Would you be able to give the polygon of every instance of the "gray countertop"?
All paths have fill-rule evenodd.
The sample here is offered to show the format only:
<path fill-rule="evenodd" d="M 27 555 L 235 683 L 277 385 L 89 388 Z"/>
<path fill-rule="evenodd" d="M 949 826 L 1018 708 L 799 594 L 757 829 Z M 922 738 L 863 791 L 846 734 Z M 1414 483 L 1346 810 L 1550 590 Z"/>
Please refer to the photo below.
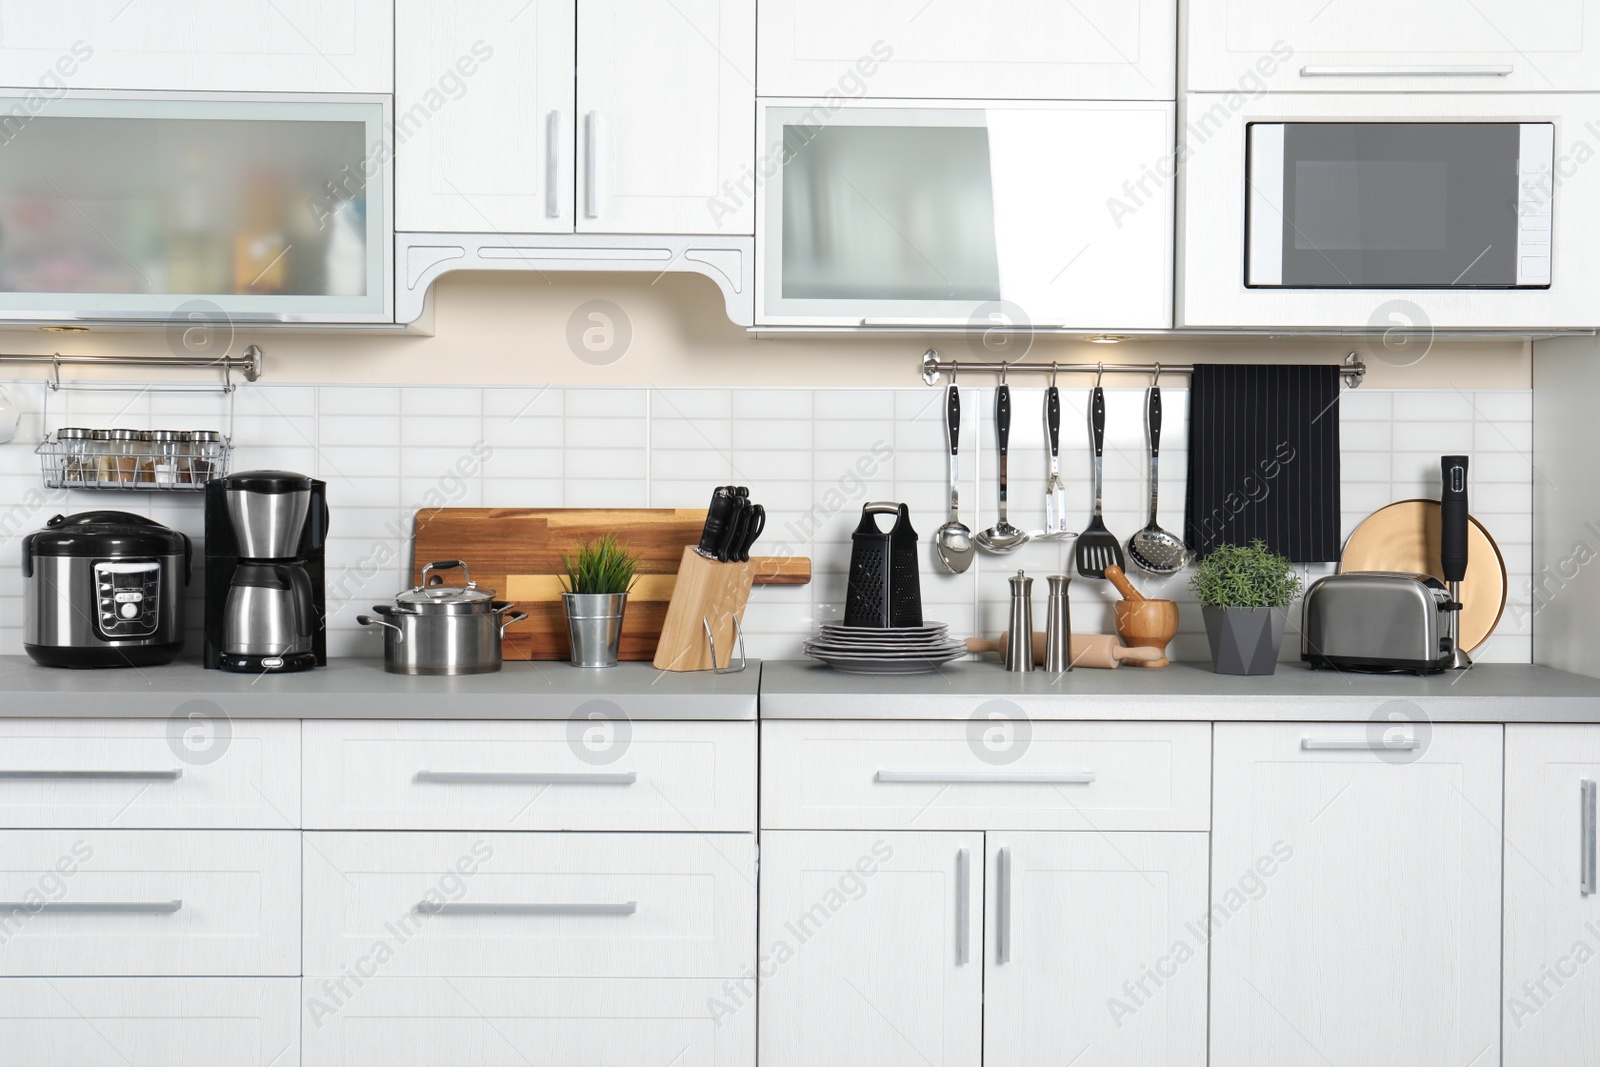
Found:
<path fill-rule="evenodd" d="M 1273 676 L 1249 677 L 1218 675 L 1205 664 L 1177 664 L 1158 670 L 1124 667 L 1113 670 L 1080 669 L 1064 675 L 1009 673 L 996 662 L 963 661 L 929 674 L 898 676 L 845 675 L 812 661 L 769 661 L 763 664 L 761 718 L 881 718 L 886 719 L 967 718 L 991 700 L 1004 700 L 1030 718 L 1231 721 L 1364 721 L 1376 715 L 1425 716 L 1432 721 L 1600 723 L 1600 680 L 1543 667 L 1496 664 L 1426 678 L 1311 670 L 1299 664 L 1281 664 Z"/>
<path fill-rule="evenodd" d="M 380 659 L 340 659 L 307 673 L 261 676 L 205 671 L 193 660 L 155 668 L 78 671 L 40 667 L 24 656 L 0 656 L 0 715 L 19 717 L 167 717 L 190 701 L 207 701 L 232 718 L 349 718 L 566 719 L 594 700 L 610 701 L 635 720 L 754 720 L 761 665 L 752 659 L 747 670 L 734 674 L 659 672 L 646 663 L 625 663 L 610 669 L 577 669 L 563 662 L 509 663 L 494 674 L 453 677 L 410 677 L 385 673 Z"/>

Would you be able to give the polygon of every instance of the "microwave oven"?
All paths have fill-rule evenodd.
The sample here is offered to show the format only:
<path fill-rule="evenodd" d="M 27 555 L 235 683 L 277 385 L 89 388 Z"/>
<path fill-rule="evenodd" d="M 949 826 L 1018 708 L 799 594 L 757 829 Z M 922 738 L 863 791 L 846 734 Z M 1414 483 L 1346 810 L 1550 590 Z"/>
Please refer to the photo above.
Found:
<path fill-rule="evenodd" d="M 1251 289 L 1325 290 L 1538 289 L 1552 285 L 1553 193 L 1555 126 L 1550 122 L 1476 121 L 1256 121 L 1247 124 L 1245 286 Z"/>

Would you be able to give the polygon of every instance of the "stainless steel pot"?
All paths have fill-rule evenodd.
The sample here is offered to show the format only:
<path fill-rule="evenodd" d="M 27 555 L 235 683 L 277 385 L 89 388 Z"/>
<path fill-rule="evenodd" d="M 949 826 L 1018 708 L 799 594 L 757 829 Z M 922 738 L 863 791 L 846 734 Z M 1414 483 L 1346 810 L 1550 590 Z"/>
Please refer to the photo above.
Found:
<path fill-rule="evenodd" d="M 414 675 L 466 675 L 496 672 L 501 668 L 504 628 L 529 616 L 512 610 L 514 603 L 495 600 L 493 590 L 481 590 L 471 580 L 463 561 L 432 562 L 423 568 L 423 584 L 397 597 L 395 605 L 374 605 L 375 617 L 364 615 L 356 617 L 361 625 L 382 627 L 385 635 L 385 670 L 391 673 Z M 460 587 L 444 586 L 436 571 L 461 568 L 466 585 Z"/>

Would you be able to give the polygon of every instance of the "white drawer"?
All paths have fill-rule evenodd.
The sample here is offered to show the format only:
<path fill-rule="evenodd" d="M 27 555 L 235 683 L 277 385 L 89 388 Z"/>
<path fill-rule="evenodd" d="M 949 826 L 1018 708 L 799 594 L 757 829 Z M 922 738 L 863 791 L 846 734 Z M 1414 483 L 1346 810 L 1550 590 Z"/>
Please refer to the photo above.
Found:
<path fill-rule="evenodd" d="M 318 833 L 306 833 L 304 956 L 306 977 L 364 974 L 380 967 L 384 976 L 631 977 L 725 977 L 746 974 L 755 959 L 755 835 L 588 833 L 475 834 L 455 833 Z"/>
<path fill-rule="evenodd" d="M 762 827 L 772 829 L 830 829 L 1209 830 L 1210 725 L 1206 723 L 1140 723 L 956 720 L 952 721 L 769 721 L 762 724 Z"/>
<path fill-rule="evenodd" d="M 316 829 L 565 830 L 640 830 L 751 831 L 755 830 L 756 728 L 753 722 L 422 721 L 322 721 L 304 723 L 306 828 Z"/>
<path fill-rule="evenodd" d="M 9 1067 L 213 1067 L 224 1065 L 259 1067 L 297 1067 L 300 1062 L 298 980 L 293 978 L 0 978 L 0 1059 Z"/>
<path fill-rule="evenodd" d="M 299 975 L 300 833 L 280 831 L 0 831 L 0 976 L 292 976 Z"/>
<path fill-rule="evenodd" d="M 300 722 L 175 717 L 167 719 L 0 719 L 0 828 L 232 828 L 287 829 L 300 825 Z"/>
<path fill-rule="evenodd" d="M 709 1067 L 754 1067 L 756 1007 L 750 982 L 743 997 L 730 995 L 723 979 L 415 979 L 379 977 L 344 995 L 321 980 L 304 980 L 304 1067 Z"/>

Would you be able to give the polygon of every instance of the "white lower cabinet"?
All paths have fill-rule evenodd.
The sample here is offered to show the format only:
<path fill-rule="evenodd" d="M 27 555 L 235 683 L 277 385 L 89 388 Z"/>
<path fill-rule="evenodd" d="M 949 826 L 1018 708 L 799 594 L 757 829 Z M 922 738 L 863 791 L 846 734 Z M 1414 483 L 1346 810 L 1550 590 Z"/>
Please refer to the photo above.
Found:
<path fill-rule="evenodd" d="M 966 1065 L 1088 1062 L 1133 1067 L 1198 1067 L 1206 1062 L 1206 946 L 1196 932 L 1206 913 L 1207 838 L 1204 833 L 1164 833 L 781 831 L 762 835 L 761 998 L 760 1056 L 763 1067 Z"/>
<path fill-rule="evenodd" d="M 1206 1061 L 1207 946 L 1203 932 L 1207 905 L 1208 842 L 1204 833 L 1019 833 L 992 831 L 987 834 L 988 932 L 984 971 L 984 1063 L 994 1065 L 1093 1063 L 1099 1067 L 1204 1067 Z"/>
<path fill-rule="evenodd" d="M 1596 793 L 1600 788 L 1600 726 L 1527 725 L 1506 728 L 1504 996 L 1504 1064 L 1508 1067 L 1593 1063 L 1600 1054 L 1600 886 L 1596 880 Z"/>
<path fill-rule="evenodd" d="M 12 1067 L 291 1067 L 301 1064 L 299 980 L 294 978 L 0 978 L 0 1062 Z"/>
<path fill-rule="evenodd" d="M 1500 1061 L 1502 727 L 1497 725 L 1360 724 L 1218 724 L 1215 728 L 1211 911 L 1211 1062 L 1220 1065 L 1423 1067 L 1488 1067 Z"/>

